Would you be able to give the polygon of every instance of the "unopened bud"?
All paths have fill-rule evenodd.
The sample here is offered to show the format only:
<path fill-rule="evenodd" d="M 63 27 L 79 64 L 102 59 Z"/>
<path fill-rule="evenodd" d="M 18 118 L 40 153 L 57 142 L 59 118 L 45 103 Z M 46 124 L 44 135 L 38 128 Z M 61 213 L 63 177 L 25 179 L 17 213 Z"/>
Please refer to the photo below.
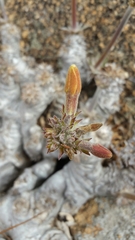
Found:
<path fill-rule="evenodd" d="M 99 144 L 92 144 L 90 148 L 90 152 L 94 155 L 100 158 L 105 158 L 110 159 L 112 156 L 112 152 L 108 149 Z"/>
<path fill-rule="evenodd" d="M 71 95 L 80 94 L 81 90 L 81 80 L 79 71 L 76 65 L 72 64 L 74 65 L 71 65 L 69 69 L 67 74 L 65 88 L 65 92 L 71 94 Z"/>
<path fill-rule="evenodd" d="M 93 154 L 93 155 L 98 157 L 101 158 L 106 158 L 110 159 L 112 156 L 112 152 L 108 149 L 99 144 L 91 144 L 90 142 L 83 140 L 85 141 L 82 141 L 79 145 L 79 146 L 81 149 L 82 150 L 86 150 Z"/>
<path fill-rule="evenodd" d="M 66 99 L 66 113 L 69 115 L 74 115 L 76 113 L 78 102 L 78 98 L 80 94 L 81 90 L 81 80 L 79 71 L 76 65 L 71 65 L 69 69 L 67 74 L 65 87 Z"/>

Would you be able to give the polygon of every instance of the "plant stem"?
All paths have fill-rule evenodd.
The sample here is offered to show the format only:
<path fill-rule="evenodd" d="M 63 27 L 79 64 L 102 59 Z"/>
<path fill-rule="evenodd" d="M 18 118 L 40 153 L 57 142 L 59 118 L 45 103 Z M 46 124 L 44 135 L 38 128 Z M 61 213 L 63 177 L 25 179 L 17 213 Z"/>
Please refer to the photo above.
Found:
<path fill-rule="evenodd" d="M 72 6 L 71 5 L 72 13 L 72 29 L 75 30 L 76 28 L 76 0 L 71 0 Z"/>
<path fill-rule="evenodd" d="M 6 233 L 7 232 L 13 229 L 14 228 L 18 227 L 28 222 L 37 217 L 45 212 L 46 211 L 43 211 L 30 218 L 22 222 L 10 227 L 5 229 L 0 232 L 0 234 Z"/>
<path fill-rule="evenodd" d="M 5 8 L 4 0 L 0 0 L 0 5 L 2 12 L 4 20 L 7 21 L 7 17 L 6 13 Z"/>
<path fill-rule="evenodd" d="M 113 45 L 114 46 L 116 42 L 116 41 L 120 35 L 123 29 L 131 15 L 134 9 L 134 7 L 130 5 L 129 5 L 121 21 L 112 38 L 110 42 L 107 46 L 105 50 L 99 59 L 96 63 L 94 67 L 96 68 L 94 69 L 100 69 L 105 59 L 109 52 Z M 98 86 L 91 102 L 89 109 L 91 111 L 96 105 L 97 104 L 100 93 L 100 89 Z"/>
<path fill-rule="evenodd" d="M 126 11 L 120 23 L 113 36 L 110 42 L 101 56 L 95 65 L 95 68 L 100 68 L 109 52 L 113 45 L 114 46 L 116 42 L 116 41 L 120 35 L 123 29 L 131 15 L 133 10 L 134 10 L 134 8 L 130 6 L 129 6 Z"/>

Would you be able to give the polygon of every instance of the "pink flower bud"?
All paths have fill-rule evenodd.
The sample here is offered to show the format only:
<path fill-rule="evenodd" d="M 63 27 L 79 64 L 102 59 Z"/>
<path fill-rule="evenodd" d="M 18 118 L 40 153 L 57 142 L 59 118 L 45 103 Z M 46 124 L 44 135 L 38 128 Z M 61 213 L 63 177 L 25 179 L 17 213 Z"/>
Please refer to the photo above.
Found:
<path fill-rule="evenodd" d="M 110 159 L 112 156 L 112 152 L 106 148 L 99 144 L 92 144 L 90 147 L 90 152 L 94 155 L 100 158 L 106 158 Z"/>
<path fill-rule="evenodd" d="M 93 155 L 98 157 L 101 158 L 111 158 L 112 156 L 112 152 L 106 148 L 99 144 L 91 144 L 90 142 L 83 140 L 82 141 L 79 145 L 79 146 L 81 150 L 81 151 L 85 151 L 84 150 L 89 152 L 93 154 Z"/>

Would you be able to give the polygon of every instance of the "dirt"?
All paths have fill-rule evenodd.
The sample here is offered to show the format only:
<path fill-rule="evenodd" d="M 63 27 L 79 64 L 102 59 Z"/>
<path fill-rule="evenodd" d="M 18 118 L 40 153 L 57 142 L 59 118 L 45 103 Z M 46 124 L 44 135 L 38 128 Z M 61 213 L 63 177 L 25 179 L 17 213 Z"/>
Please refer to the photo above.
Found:
<path fill-rule="evenodd" d="M 86 234 L 95 235 L 99 234 L 97 233 L 103 229 L 99 226 L 95 226 L 93 223 L 93 217 L 97 216 L 98 214 L 98 204 L 93 199 L 88 201 L 80 208 L 80 209 L 77 214 L 76 214 L 74 218 L 75 222 L 75 224 L 74 225 L 70 227 L 71 234 L 74 236 L 79 232 L 81 232 L 81 234 Z"/>
<path fill-rule="evenodd" d="M 52 64 L 57 70 L 58 66 L 58 52 L 65 37 L 68 33 L 62 30 L 63 27 L 67 28 L 71 26 L 71 2 L 66 0 L 57 1 L 55 0 L 36 0 L 38 1 L 30 0 L 29 1 L 23 0 L 6 0 L 6 8 L 9 21 L 14 23 L 20 28 L 22 37 L 20 43 L 21 49 L 23 53 L 35 57 L 38 62 L 45 61 Z M 110 1 L 106 0 L 83 0 L 85 1 L 77 0 L 77 19 L 78 23 L 87 28 L 80 34 L 84 35 L 87 46 L 87 50 L 88 60 L 90 65 L 96 55 L 97 58 L 103 51 L 119 23 L 124 13 L 128 6 L 127 1 L 123 0 L 114 0 Z M 118 41 L 116 46 L 110 54 L 107 61 L 113 61 L 117 63 L 130 73 L 131 78 L 134 78 L 135 68 L 134 60 L 135 52 L 135 14 L 133 13 L 128 23 L 124 28 L 123 32 Z"/>

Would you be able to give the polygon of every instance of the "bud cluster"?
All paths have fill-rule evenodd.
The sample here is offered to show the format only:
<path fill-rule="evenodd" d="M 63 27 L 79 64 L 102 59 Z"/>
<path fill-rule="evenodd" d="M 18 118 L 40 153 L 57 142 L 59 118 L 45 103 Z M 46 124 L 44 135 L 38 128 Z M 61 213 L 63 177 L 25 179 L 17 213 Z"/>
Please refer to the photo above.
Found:
<path fill-rule="evenodd" d="M 48 152 L 52 152 L 58 149 L 60 153 L 59 156 L 59 160 L 64 153 L 68 155 L 69 159 L 73 160 L 75 155 L 79 152 L 82 152 L 88 155 L 91 153 L 96 156 L 102 158 L 111 158 L 112 154 L 109 150 L 102 146 L 98 144 L 91 144 L 90 141 L 91 138 L 87 139 L 84 138 L 84 135 L 89 132 L 98 130 L 102 125 L 101 123 L 91 124 L 79 127 L 78 125 L 82 119 L 77 120 L 77 116 L 80 114 L 76 112 L 78 103 L 78 98 L 80 94 L 81 90 L 81 80 L 79 72 L 75 65 L 71 65 L 68 71 L 65 88 L 66 96 L 66 103 L 62 110 L 62 116 L 63 117 L 59 118 L 55 116 L 49 119 L 50 128 L 44 128 L 44 134 L 47 139 L 47 144 Z"/>

